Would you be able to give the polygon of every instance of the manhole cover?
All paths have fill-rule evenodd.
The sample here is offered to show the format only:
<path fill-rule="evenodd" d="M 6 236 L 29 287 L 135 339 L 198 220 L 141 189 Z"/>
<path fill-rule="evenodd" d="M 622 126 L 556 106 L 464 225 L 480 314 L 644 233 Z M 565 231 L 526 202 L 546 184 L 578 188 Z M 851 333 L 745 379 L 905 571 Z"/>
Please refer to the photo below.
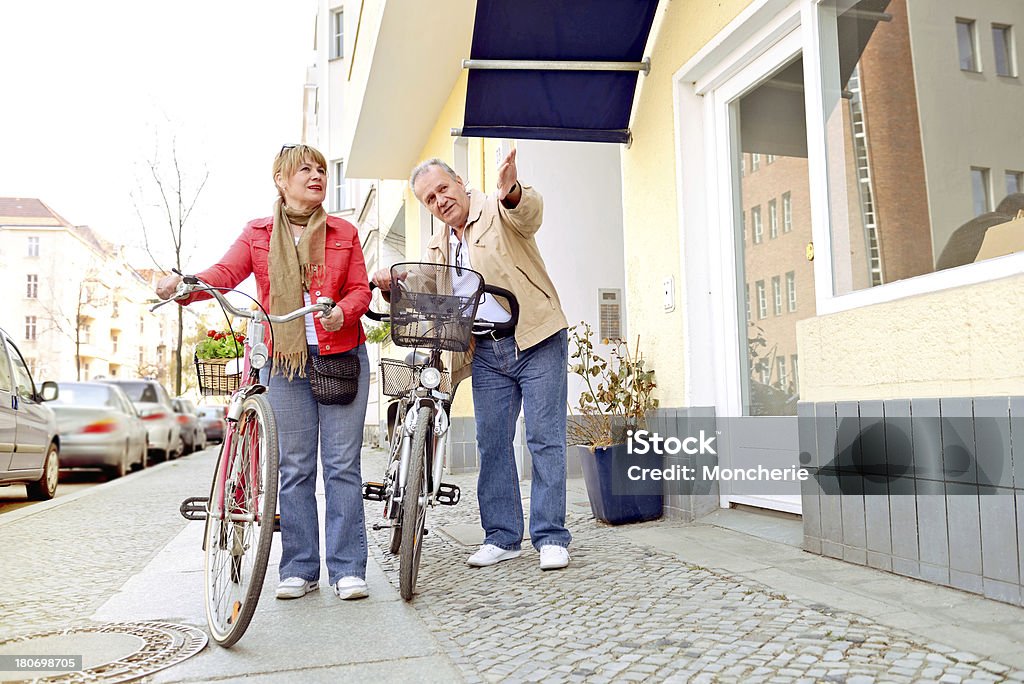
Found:
<path fill-rule="evenodd" d="M 207 636 L 205 632 L 190 626 L 155 622 L 116 623 L 76 627 L 17 637 L 0 643 L 0 655 L 35 656 L 82 656 L 82 670 L 73 672 L 33 671 L 0 671 L 0 682 L 28 681 L 43 682 L 127 682 L 143 677 L 178 663 L 196 654 L 206 646 Z"/>

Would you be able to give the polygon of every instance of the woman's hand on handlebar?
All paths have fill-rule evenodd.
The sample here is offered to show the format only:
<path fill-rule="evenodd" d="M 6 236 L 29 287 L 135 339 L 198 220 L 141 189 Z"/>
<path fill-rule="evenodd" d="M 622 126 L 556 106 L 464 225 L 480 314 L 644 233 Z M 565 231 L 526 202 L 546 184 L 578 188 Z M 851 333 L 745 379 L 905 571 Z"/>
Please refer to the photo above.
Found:
<path fill-rule="evenodd" d="M 343 312 L 340 307 L 334 306 L 328 313 L 319 313 L 316 317 L 321 323 L 325 330 L 329 332 L 335 332 L 341 329 L 344 325 L 345 317 Z"/>
<path fill-rule="evenodd" d="M 160 299 L 165 300 L 175 296 L 182 281 L 182 276 L 172 273 L 160 279 L 157 284 L 155 289 L 156 293 Z"/>

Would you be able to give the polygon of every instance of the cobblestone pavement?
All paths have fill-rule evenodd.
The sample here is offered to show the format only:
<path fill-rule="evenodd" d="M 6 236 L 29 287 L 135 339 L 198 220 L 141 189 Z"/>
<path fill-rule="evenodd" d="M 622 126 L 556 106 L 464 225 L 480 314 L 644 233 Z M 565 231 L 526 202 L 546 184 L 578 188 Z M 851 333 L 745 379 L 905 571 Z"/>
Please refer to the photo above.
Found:
<path fill-rule="evenodd" d="M 195 482 L 209 480 L 216 448 L 128 476 L 125 480 L 99 486 L 80 498 L 28 514 L 28 508 L 0 516 L 0 537 L 2 548 L 0 567 L 0 641 L 19 635 L 89 623 L 88 617 L 188 524 L 177 512 L 177 502 L 186 497 L 206 494 L 195 490 Z"/>
<path fill-rule="evenodd" d="M 916 642 L 913 637 L 858 616 L 831 610 L 828 606 L 791 600 L 751 581 L 678 561 L 677 557 L 624 541 L 612 528 L 570 509 L 567 523 L 574 536 L 571 567 L 562 571 L 540 572 L 537 553 L 528 546 L 520 558 L 487 568 L 469 568 L 464 562 L 472 550 L 444 535 L 444 526 L 479 522 L 473 474 L 449 478 L 462 488 L 462 501 L 456 507 L 436 507 L 428 512 L 427 527 L 436 532 L 425 537 L 414 606 L 440 640 L 468 682 L 607 682 L 611 681 L 742 682 L 1024 682 L 1024 673 L 941 644 Z M 398 585 L 398 559 L 387 552 L 390 530 L 370 531 L 371 550 L 394 585 Z M 376 479 L 383 470 L 383 451 L 364 454 L 363 479 Z M 367 501 L 367 525 L 379 519 L 382 504 Z"/>

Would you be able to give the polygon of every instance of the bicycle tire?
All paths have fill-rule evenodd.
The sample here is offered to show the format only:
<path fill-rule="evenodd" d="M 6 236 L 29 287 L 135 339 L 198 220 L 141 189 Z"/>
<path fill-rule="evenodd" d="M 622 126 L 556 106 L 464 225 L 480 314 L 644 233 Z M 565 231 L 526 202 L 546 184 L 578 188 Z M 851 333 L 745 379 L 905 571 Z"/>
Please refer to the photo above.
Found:
<path fill-rule="evenodd" d="M 222 449 L 214 479 L 209 507 L 214 508 L 222 461 L 227 460 L 224 471 L 226 477 L 225 496 L 232 496 L 234 513 L 254 516 L 253 521 L 225 521 L 208 514 L 204 544 L 204 600 L 208 627 L 215 642 L 226 648 L 235 644 L 244 634 L 254 614 L 263 586 L 272 543 L 278 488 L 278 447 L 276 423 L 268 399 L 262 395 L 254 395 L 244 400 L 240 417 L 234 428 L 230 450 Z M 257 459 L 256 470 L 259 480 L 254 487 L 243 475 L 252 471 L 252 458 Z"/>
<path fill-rule="evenodd" d="M 432 434 L 432 408 L 424 405 L 419 411 L 410 456 L 409 468 L 402 500 L 402 530 L 400 550 L 400 594 L 404 600 L 409 601 L 414 596 L 422 547 L 422 534 L 425 524 L 426 507 L 425 486 L 426 480 L 424 471 L 426 438 L 428 434 Z M 422 495 L 424 503 L 419 502 Z"/>

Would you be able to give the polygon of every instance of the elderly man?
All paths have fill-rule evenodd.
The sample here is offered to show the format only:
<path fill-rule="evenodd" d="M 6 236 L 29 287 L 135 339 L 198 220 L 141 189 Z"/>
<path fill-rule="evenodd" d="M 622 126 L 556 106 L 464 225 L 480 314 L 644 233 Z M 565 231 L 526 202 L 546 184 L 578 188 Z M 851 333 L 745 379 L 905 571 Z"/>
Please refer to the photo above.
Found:
<path fill-rule="evenodd" d="M 527 443 L 532 459 L 530 535 L 544 571 L 568 566 L 571 535 L 565 526 L 566 466 L 567 322 L 534 237 L 541 225 L 543 204 L 539 193 L 518 181 L 515 148 L 499 166 L 496 194 L 466 189 L 463 181 L 445 162 L 435 158 L 421 163 L 411 172 L 410 185 L 418 200 L 447 227 L 432 238 L 426 250 L 424 261 L 472 269 L 482 274 L 486 283 L 510 290 L 520 302 L 520 317 L 514 333 L 478 335 L 471 356 L 452 359 L 452 374 L 457 380 L 471 370 L 480 463 L 478 498 L 485 543 L 467 559 L 470 566 L 481 567 L 520 557 L 524 530 L 524 519 L 513 446 L 516 422 L 521 406 L 525 413 Z M 478 311 L 478 319 L 496 322 L 509 321 L 509 313 L 493 297 L 486 297 Z M 390 270 L 384 269 L 374 275 L 374 282 L 384 290 L 390 288 Z"/>

